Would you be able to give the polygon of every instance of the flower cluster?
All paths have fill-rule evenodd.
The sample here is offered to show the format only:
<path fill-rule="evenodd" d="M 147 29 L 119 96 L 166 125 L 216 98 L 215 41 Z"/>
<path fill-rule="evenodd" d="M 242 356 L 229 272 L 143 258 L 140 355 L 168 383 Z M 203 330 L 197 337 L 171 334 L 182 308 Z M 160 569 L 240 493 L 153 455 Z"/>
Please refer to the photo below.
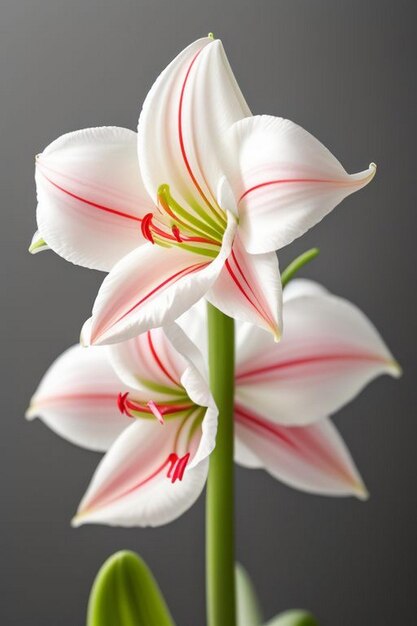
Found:
<path fill-rule="evenodd" d="M 36 159 L 37 213 L 38 230 L 29 249 L 34 253 L 49 248 L 73 263 L 108 272 L 82 331 L 82 346 L 73 346 L 55 361 L 43 378 L 27 412 L 29 418 L 38 416 L 55 432 L 77 445 L 105 452 L 74 519 L 74 524 L 160 525 L 174 519 L 193 504 L 206 482 L 209 456 L 215 445 L 218 413 L 207 383 L 205 300 L 238 321 L 236 331 L 235 456 L 238 463 L 250 468 L 262 468 L 288 485 L 314 493 L 366 497 L 366 490 L 344 442 L 329 417 L 358 393 L 366 383 L 384 372 L 396 376 L 400 370 L 375 328 L 356 307 L 313 282 L 297 280 L 282 290 L 276 251 L 308 231 L 347 196 L 369 183 L 375 172 L 374 164 L 360 174 L 348 175 L 337 159 L 313 136 L 289 120 L 266 115 L 253 117 L 235 80 L 220 41 L 208 36 L 189 45 L 160 75 L 145 100 L 136 132 L 116 127 L 93 128 L 66 134 L 49 145 Z"/>

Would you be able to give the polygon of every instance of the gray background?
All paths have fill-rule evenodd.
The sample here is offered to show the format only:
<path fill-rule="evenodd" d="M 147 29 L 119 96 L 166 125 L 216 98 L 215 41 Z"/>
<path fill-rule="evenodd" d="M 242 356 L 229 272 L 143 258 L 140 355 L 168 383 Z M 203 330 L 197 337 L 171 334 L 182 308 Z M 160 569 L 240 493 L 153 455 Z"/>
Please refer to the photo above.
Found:
<path fill-rule="evenodd" d="M 266 617 L 291 606 L 309 607 L 325 626 L 345 626 L 411 624 L 415 615 L 416 539 L 415 304 L 415 226 L 416 220 L 415 145 L 416 138 L 415 1 L 398 0 L 269 0 L 197 2 L 175 0 L 2 0 L 0 9 L 1 125 L 1 217 L 7 218 L 1 229 L 2 325 L 2 397 L 0 450 L 1 474 L 1 623 L 8 626 L 83 625 L 88 591 L 97 567 L 112 552 L 127 546 L 141 553 L 155 572 L 179 626 L 196 626 L 204 623 L 203 499 L 177 522 L 159 529 L 120 530 L 103 527 L 70 528 L 69 522 L 99 457 L 65 443 L 39 422 L 27 424 L 22 414 L 40 377 L 55 356 L 77 339 L 81 324 L 88 314 L 102 274 L 72 266 L 49 252 L 33 258 L 25 252 L 35 226 L 34 155 L 61 133 L 88 126 L 114 124 L 135 128 L 142 100 L 159 72 L 186 44 L 211 30 L 223 40 L 233 68 L 253 111 L 290 117 L 318 136 L 342 161 L 349 171 L 360 171 L 373 159 L 380 167 L 372 185 L 347 200 L 321 224 L 282 254 L 282 264 L 311 245 L 319 245 L 323 254 L 305 273 L 359 304 L 379 328 L 406 372 L 401 382 L 381 378 L 336 417 L 371 492 L 369 503 L 309 496 L 288 489 L 261 472 L 237 469 L 237 555 L 255 579 Z"/>

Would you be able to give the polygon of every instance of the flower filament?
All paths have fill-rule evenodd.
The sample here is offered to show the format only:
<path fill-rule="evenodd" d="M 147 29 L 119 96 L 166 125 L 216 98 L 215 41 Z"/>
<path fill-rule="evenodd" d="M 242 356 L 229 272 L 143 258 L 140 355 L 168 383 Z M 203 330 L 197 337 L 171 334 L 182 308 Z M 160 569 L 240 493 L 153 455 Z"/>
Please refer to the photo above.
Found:
<path fill-rule="evenodd" d="M 173 482 L 181 481 L 190 458 L 193 439 L 202 423 L 207 408 L 196 405 L 189 400 L 187 404 L 179 404 L 176 400 L 158 404 L 151 400 L 146 402 L 130 398 L 130 392 L 118 393 L 117 404 L 120 413 L 132 418 L 148 418 L 155 417 L 162 426 L 167 418 L 177 418 L 179 422 L 173 443 L 173 450 L 158 471 L 158 473 L 168 468 L 166 476 Z M 184 454 L 179 453 L 180 449 L 185 450 Z"/>
<path fill-rule="evenodd" d="M 152 243 L 165 247 L 179 247 L 188 251 L 215 258 L 219 252 L 226 227 L 226 220 L 224 212 L 220 209 L 211 215 L 194 202 L 191 210 L 183 208 L 172 196 L 168 185 L 164 184 L 158 188 L 158 211 L 154 213 L 147 213 L 141 221 L 141 230 L 144 238 Z"/>

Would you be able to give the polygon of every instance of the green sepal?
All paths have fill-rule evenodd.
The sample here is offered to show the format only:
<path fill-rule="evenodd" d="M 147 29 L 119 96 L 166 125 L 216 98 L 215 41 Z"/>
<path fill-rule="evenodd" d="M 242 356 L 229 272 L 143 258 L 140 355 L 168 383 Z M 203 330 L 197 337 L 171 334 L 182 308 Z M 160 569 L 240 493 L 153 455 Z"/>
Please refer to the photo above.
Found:
<path fill-rule="evenodd" d="M 291 610 L 283 613 L 277 616 L 265 624 L 265 626 L 319 626 L 317 620 L 309 613 L 305 611 L 301 610 Z"/>
<path fill-rule="evenodd" d="M 175 626 L 166 604 L 157 583 L 148 567 L 140 557 L 131 551 L 122 551 L 114 554 L 103 564 L 96 577 L 90 594 L 87 617 L 87 626 Z"/>
<path fill-rule="evenodd" d="M 296 273 L 303 267 L 317 257 L 320 252 L 318 248 L 312 248 L 294 259 L 286 268 L 281 275 L 282 288 L 286 286 L 290 280 L 292 280 Z"/>

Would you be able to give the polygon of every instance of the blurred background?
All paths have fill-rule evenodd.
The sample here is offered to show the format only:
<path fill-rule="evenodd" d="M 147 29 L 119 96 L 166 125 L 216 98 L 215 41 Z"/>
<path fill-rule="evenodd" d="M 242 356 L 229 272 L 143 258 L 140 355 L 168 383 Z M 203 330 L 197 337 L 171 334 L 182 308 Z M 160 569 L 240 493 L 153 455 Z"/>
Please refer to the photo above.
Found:
<path fill-rule="evenodd" d="M 87 318 L 103 274 L 72 266 L 48 251 L 32 258 L 26 251 L 35 227 L 34 155 L 62 133 L 88 126 L 117 125 L 135 129 L 141 104 L 158 73 L 188 43 L 212 30 L 223 41 L 235 74 L 252 110 L 291 118 L 321 139 L 351 172 L 363 170 L 371 160 L 379 165 L 374 183 L 348 199 L 323 222 L 280 254 L 281 266 L 312 245 L 321 247 L 321 256 L 303 272 L 359 305 L 373 320 L 404 369 L 402 380 L 379 379 L 337 416 L 336 420 L 371 492 L 370 502 L 309 496 L 287 488 L 260 471 L 236 469 L 237 556 L 253 577 L 267 618 L 286 608 L 303 607 L 314 611 L 323 626 L 411 624 L 416 612 L 416 384 L 415 380 L 416 92 L 416 3 L 411 0 L 206 0 L 2 0 L 0 9 L 1 143 L 1 237 L 2 357 L 0 443 L 1 522 L 0 543 L 2 559 L 0 619 L 7 626 L 83 625 L 87 599 L 94 574 L 107 556 L 121 547 L 138 551 L 153 569 L 179 626 L 196 626 L 204 623 L 204 498 L 176 523 L 157 529 L 70 528 L 69 523 L 99 458 L 58 438 L 40 422 L 26 423 L 22 415 L 44 371 L 58 354 L 77 340 L 82 322 Z"/>

